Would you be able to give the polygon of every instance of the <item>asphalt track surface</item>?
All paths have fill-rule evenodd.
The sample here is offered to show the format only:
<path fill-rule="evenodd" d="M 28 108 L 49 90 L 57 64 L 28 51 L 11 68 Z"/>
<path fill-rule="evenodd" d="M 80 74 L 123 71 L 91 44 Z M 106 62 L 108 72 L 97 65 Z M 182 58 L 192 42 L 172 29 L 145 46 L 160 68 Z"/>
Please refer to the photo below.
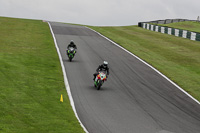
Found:
<path fill-rule="evenodd" d="M 186 95 L 181 91 L 160 75 L 149 67 L 134 57 L 91 30 L 84 27 L 51 22 L 51 24 L 63 61 L 74 101 L 78 116 L 83 124 L 90 133 L 200 133 L 200 105 Z M 109 62 L 110 74 L 108 79 L 99 91 L 94 88 L 93 81 L 93 75 L 98 65 L 102 63 L 105 59 Z M 76 55 L 72 62 L 69 61 L 65 51 L 70 40 L 74 40 L 77 46 L 78 50 Z"/>

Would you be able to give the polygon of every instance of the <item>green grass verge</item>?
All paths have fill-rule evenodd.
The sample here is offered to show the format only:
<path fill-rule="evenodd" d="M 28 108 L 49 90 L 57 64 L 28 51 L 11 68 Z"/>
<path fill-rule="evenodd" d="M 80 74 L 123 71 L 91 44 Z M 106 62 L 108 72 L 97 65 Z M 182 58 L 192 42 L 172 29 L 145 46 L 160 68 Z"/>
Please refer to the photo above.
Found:
<path fill-rule="evenodd" d="M 79 133 L 84 132 L 76 118 L 69 102 L 66 90 L 64 85 L 62 72 L 59 60 L 49 28 L 47 23 L 43 23 L 42 21 L 18 19 L 0 17 L 0 132 L 5 133 L 71 133 Z M 60 104 L 60 97 L 62 93 L 65 101 Z"/>
<path fill-rule="evenodd" d="M 198 100 L 200 101 L 200 42 L 193 41 L 186 39 L 159 33 L 157 32 L 151 31 L 141 28 L 137 26 L 112 27 L 99 27 L 87 26 L 99 32 L 107 37 L 111 39 L 147 62 L 153 66 L 169 78 L 176 83 L 185 90 Z"/>
<path fill-rule="evenodd" d="M 186 30 L 195 32 L 199 32 L 200 34 L 200 22 L 185 21 L 183 22 L 179 22 L 167 24 L 163 24 L 160 26 L 166 26 L 174 28 Z"/>

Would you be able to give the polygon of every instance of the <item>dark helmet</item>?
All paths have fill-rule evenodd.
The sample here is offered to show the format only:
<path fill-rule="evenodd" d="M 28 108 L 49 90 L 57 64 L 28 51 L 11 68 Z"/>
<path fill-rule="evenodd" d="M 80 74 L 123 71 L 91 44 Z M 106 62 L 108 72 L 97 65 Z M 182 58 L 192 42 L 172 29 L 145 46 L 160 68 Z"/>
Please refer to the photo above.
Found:
<path fill-rule="evenodd" d="M 71 39 L 70 44 L 74 44 L 74 41 L 72 40 Z"/>

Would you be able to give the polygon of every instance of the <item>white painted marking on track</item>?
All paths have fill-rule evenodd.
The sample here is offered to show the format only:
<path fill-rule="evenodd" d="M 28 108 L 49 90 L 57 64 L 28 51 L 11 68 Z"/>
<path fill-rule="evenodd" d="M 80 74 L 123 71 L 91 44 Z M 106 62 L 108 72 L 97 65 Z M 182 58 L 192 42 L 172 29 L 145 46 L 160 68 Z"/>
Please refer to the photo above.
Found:
<path fill-rule="evenodd" d="M 76 117 L 78 120 L 80 124 L 86 133 L 89 133 L 85 127 L 80 120 L 76 111 L 76 110 L 73 98 L 71 94 L 71 92 L 67 77 L 65 69 L 61 55 L 58 47 L 56 39 L 51 26 L 49 22 L 48 22 L 52 36 L 53 37 L 55 46 L 58 54 L 62 69 L 63 73 L 64 81 L 65 85 L 68 95 L 70 102 L 71 105 Z"/>
<path fill-rule="evenodd" d="M 101 36 L 117 46 L 130 54 L 145 64 L 151 68 L 166 79 L 167 80 L 179 89 L 188 96 L 200 105 L 200 102 L 193 97 L 179 86 L 172 81 L 167 77 L 160 72 L 155 68 L 146 62 L 135 55 L 118 44 L 108 38 L 104 36 L 98 32 L 88 27 L 85 27 L 95 32 Z"/>

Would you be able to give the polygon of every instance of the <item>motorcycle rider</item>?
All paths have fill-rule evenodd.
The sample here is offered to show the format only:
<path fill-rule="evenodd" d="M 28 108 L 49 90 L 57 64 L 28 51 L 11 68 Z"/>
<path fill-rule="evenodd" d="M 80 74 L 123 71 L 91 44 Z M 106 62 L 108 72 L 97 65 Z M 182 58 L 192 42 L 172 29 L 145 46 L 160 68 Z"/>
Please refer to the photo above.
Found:
<path fill-rule="evenodd" d="M 108 79 L 109 71 L 108 62 L 106 61 L 104 61 L 103 64 L 99 65 L 97 69 L 96 68 L 96 73 L 93 74 L 94 78 L 92 79 L 95 80 L 96 76 L 97 76 L 99 71 L 106 71 L 106 75 Z"/>
<path fill-rule="evenodd" d="M 71 40 L 70 43 L 69 45 L 68 43 L 67 50 L 71 47 L 72 47 L 76 50 L 75 51 L 77 50 L 77 46 L 75 44 L 73 40 Z M 68 55 L 68 52 L 67 53 Z"/>

